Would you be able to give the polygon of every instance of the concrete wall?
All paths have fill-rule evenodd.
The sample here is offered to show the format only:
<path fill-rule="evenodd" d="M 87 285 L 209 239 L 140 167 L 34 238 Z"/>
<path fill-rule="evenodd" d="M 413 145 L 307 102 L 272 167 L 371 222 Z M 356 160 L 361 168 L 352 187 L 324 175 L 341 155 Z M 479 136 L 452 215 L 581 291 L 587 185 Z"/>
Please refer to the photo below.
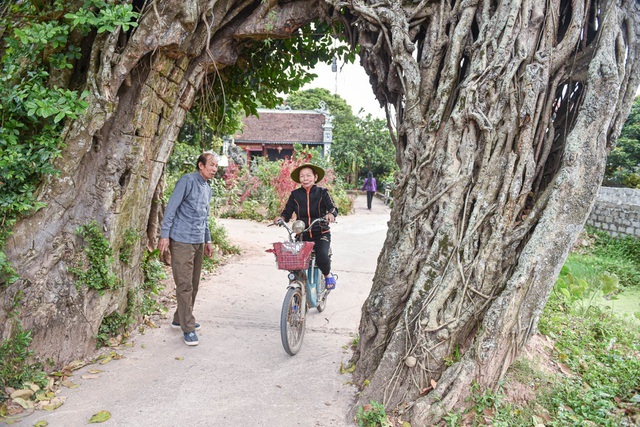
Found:
<path fill-rule="evenodd" d="M 602 187 L 586 224 L 600 230 L 605 231 L 613 236 L 628 235 L 640 237 L 640 189 Z"/>

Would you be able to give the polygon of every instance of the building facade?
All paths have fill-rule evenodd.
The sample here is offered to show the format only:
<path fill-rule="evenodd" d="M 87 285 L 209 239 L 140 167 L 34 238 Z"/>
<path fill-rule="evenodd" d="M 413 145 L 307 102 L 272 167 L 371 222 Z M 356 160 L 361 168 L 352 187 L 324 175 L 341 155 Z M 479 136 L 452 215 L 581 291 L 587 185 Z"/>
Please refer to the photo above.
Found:
<path fill-rule="evenodd" d="M 326 159 L 330 156 L 333 129 L 332 118 L 325 104 L 321 103 L 320 108 L 315 110 L 295 110 L 285 107 L 274 109 L 258 109 L 258 116 L 251 116 L 243 118 L 243 129 L 234 135 L 232 141 L 237 147 L 245 153 L 248 162 L 257 157 L 264 157 L 270 160 L 277 160 L 292 156 L 294 144 L 298 143 L 311 148 L 319 148 Z"/>

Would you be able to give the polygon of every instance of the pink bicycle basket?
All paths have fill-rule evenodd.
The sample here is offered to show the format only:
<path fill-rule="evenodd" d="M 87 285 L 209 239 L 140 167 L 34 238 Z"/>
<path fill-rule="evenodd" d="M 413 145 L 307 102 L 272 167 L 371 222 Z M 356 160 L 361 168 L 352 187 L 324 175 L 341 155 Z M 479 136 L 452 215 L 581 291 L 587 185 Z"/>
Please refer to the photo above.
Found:
<path fill-rule="evenodd" d="M 275 252 L 278 269 L 283 270 L 297 270 L 306 269 L 308 266 L 312 251 L 314 246 L 314 242 L 275 242 L 273 245 L 273 252 Z"/>

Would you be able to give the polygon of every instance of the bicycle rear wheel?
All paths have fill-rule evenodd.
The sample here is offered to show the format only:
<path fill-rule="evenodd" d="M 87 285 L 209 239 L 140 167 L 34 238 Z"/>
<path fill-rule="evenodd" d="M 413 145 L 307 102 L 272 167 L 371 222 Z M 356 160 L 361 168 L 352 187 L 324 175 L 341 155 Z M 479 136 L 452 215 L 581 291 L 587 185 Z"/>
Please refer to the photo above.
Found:
<path fill-rule="evenodd" d="M 303 298 L 302 291 L 298 288 L 289 288 L 284 299 L 281 312 L 280 326 L 281 338 L 284 349 L 289 355 L 295 355 L 301 349 L 305 331 L 305 317 L 304 312 L 306 303 Z"/>

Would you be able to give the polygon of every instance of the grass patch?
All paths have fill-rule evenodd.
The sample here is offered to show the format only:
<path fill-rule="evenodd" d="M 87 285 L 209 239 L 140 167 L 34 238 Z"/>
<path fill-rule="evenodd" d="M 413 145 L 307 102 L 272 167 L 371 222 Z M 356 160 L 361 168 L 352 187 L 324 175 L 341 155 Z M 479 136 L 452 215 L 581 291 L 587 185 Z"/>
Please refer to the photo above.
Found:
<path fill-rule="evenodd" d="M 640 324 L 596 303 L 595 297 L 614 298 L 624 288 L 640 289 L 640 239 L 627 237 L 615 238 L 599 232 L 589 232 L 582 238 L 585 243 L 569 256 L 556 283 L 538 324 L 541 336 L 529 355 L 521 354 L 511 366 L 503 383 L 496 392 L 482 392 L 477 388 L 472 389 L 468 410 L 446 414 L 444 421 L 447 426 L 497 426 L 512 427 L 544 425 L 548 427 L 619 426 L 640 426 Z"/>

